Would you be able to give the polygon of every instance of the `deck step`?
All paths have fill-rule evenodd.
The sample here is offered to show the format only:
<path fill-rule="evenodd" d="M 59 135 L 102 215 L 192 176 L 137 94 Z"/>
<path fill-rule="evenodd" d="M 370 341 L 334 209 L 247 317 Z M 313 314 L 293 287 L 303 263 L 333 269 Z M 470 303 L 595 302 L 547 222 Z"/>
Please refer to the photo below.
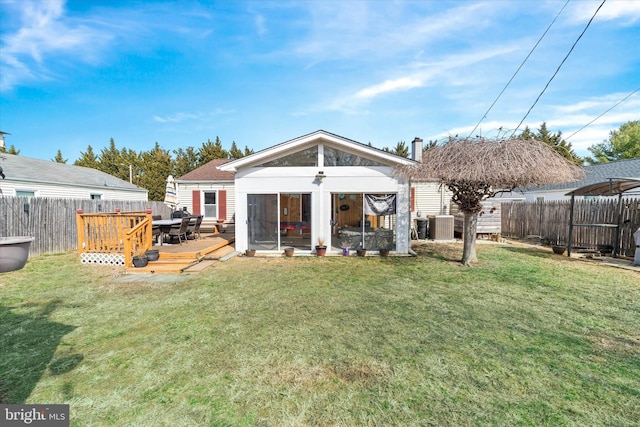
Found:
<path fill-rule="evenodd" d="M 235 248 L 232 246 L 227 245 L 217 249 L 211 252 L 204 257 L 205 260 L 218 260 L 223 257 L 230 254 L 231 253 L 235 252 Z"/>
<path fill-rule="evenodd" d="M 179 274 L 184 272 L 193 273 L 204 270 L 222 257 L 228 256 L 234 252 L 234 246 L 230 244 L 235 240 L 232 235 L 225 239 L 217 237 L 201 239 L 180 245 L 174 245 L 154 246 L 154 249 L 159 249 L 159 259 L 148 263 L 145 267 L 127 269 L 127 273 L 132 274 L 147 274 L 151 273 L 168 274 Z"/>

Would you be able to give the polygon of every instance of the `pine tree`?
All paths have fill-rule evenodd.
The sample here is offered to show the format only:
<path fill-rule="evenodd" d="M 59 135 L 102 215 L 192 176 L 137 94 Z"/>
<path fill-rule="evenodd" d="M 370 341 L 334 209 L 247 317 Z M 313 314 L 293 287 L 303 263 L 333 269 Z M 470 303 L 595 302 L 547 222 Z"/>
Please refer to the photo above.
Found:
<path fill-rule="evenodd" d="M 238 149 L 238 148 L 235 141 L 233 141 L 231 147 L 229 151 L 229 154 L 230 158 L 234 159 L 238 159 L 244 157 L 244 155 L 242 151 Z"/>
<path fill-rule="evenodd" d="M 0 153 L 4 153 L 8 154 L 19 155 L 20 151 L 21 150 L 17 150 L 15 146 L 13 144 L 11 145 L 10 145 L 9 149 L 5 149 L 7 148 L 5 147 L 0 148 Z"/>
<path fill-rule="evenodd" d="M 156 201 L 160 201 L 164 200 L 166 188 L 166 181 L 168 176 L 174 174 L 173 162 L 169 151 L 161 148 L 156 141 L 154 148 L 149 151 L 141 153 L 139 167 L 140 167 L 137 185 L 149 191 L 149 200 Z"/>
<path fill-rule="evenodd" d="M 91 145 L 89 145 L 86 152 L 81 152 L 81 156 L 74 163 L 73 165 L 86 167 L 95 169 L 100 170 L 100 165 Z"/>
<path fill-rule="evenodd" d="M 198 162 L 198 166 L 201 166 L 205 164 L 214 159 L 222 159 L 229 158 L 229 153 L 223 148 L 219 137 L 216 137 L 215 143 L 208 140 L 205 144 L 204 142 L 198 152 L 199 161 Z"/>
<path fill-rule="evenodd" d="M 562 138 L 562 132 L 552 133 L 547 129 L 546 122 L 543 122 L 539 128 L 537 133 L 533 133 L 527 126 L 518 138 L 525 140 L 535 139 L 539 141 L 544 142 L 549 145 L 559 154 L 568 160 L 579 165 L 583 164 L 584 160 L 573 151 L 571 143 L 569 143 Z"/>
<path fill-rule="evenodd" d="M 190 146 L 185 149 L 181 148 L 172 151 L 175 155 L 174 166 L 175 178 L 179 177 L 197 168 L 198 166 L 198 155 L 193 147 Z"/>
<path fill-rule="evenodd" d="M 68 160 L 69 159 L 64 159 L 63 157 L 60 149 L 58 149 L 57 153 L 54 159 L 51 160 L 54 162 L 66 164 Z"/>

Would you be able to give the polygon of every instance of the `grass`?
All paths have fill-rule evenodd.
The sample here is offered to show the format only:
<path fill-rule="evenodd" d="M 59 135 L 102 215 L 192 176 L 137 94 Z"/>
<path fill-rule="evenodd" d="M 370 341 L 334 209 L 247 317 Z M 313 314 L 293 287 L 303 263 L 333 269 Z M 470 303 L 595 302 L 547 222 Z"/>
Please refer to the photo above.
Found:
<path fill-rule="evenodd" d="M 113 268 L 80 265 L 74 253 L 32 258 L 23 270 L 0 275 L 0 403 L 70 403 L 72 425 L 165 426 L 342 425 L 469 425 L 630 426 L 640 424 L 640 276 L 634 272 L 593 265 L 557 256 L 543 250 L 494 245 L 479 247 L 480 264 L 468 269 L 451 260 L 460 259 L 460 245 L 425 245 L 416 258 L 237 258 L 185 279 L 160 283 L 126 283 L 115 280 Z"/>

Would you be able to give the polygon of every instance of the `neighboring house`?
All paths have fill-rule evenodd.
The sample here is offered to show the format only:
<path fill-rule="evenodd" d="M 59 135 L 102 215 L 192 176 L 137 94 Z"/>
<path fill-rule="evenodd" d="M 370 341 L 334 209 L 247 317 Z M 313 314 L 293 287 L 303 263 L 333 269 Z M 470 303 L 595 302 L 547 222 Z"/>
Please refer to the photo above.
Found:
<path fill-rule="evenodd" d="M 176 179 L 178 203 L 178 208 L 186 207 L 188 211 L 194 215 L 204 215 L 203 224 L 207 225 L 217 222 L 233 222 L 235 214 L 234 173 L 220 170 L 218 167 L 230 162 L 230 159 L 215 159 L 202 166 Z"/>
<path fill-rule="evenodd" d="M 237 250 L 255 249 L 259 251 L 281 251 L 286 247 L 293 247 L 302 252 L 312 252 L 319 239 L 323 239 L 330 251 L 340 251 L 341 247 L 360 248 L 375 251 L 384 248 L 400 253 L 408 253 L 410 248 L 411 206 L 410 182 L 394 174 L 397 166 L 414 164 L 414 161 L 325 131 L 319 130 L 236 160 L 231 161 L 218 167 L 223 172 L 235 173 L 235 240 Z"/>
<path fill-rule="evenodd" d="M 571 196 L 566 196 L 566 194 L 578 188 L 593 184 L 604 182 L 614 178 L 633 178 L 640 179 L 640 158 L 584 166 L 586 174 L 582 180 L 561 184 L 530 188 L 521 192 L 527 201 L 540 201 L 569 200 Z M 631 191 L 627 196 L 636 196 L 640 193 Z M 583 196 L 586 198 L 594 198 L 589 196 Z"/>
<path fill-rule="evenodd" d="M 0 177 L 0 196 L 14 196 L 60 198 L 89 199 L 118 200 L 148 200 L 148 191 L 130 183 L 103 172 L 94 169 L 4 153 L 0 153 L 0 164 L 5 178 Z"/>

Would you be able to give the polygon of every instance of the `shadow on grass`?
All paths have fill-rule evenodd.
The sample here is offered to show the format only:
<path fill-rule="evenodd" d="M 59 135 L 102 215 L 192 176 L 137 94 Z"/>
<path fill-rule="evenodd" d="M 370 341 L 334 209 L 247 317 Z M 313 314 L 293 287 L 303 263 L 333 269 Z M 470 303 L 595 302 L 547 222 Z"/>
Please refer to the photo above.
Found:
<path fill-rule="evenodd" d="M 43 306 L 39 306 L 32 304 L 20 306 L 19 308 L 35 308 L 35 314 L 18 314 L 13 311 L 19 307 L 8 307 L 0 306 L 0 323 L 2 327 L 0 334 L 2 342 L 0 349 L 0 404 L 21 404 L 25 402 L 39 381 L 48 366 L 53 374 L 60 374 L 69 371 L 79 364 L 83 357 L 82 355 L 73 355 L 61 358 L 52 363 L 51 362 L 62 337 L 72 331 L 76 327 L 55 322 L 49 320 L 50 316 L 61 301 L 56 299 Z"/>

